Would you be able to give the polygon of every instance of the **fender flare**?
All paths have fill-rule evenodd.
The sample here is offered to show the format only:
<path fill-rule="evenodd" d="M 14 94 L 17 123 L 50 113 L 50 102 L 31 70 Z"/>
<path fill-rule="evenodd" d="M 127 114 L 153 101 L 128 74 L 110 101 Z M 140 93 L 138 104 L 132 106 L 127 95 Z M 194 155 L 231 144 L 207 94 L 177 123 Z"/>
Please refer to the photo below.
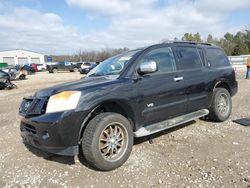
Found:
<path fill-rule="evenodd" d="M 82 137 L 81 139 L 82 132 L 84 128 L 86 125 L 86 124 L 89 120 L 92 114 L 100 105 L 98 105 L 92 109 L 84 119 L 82 123 L 79 131 L 78 139 L 78 143 L 79 145 L 82 141 Z"/>
<path fill-rule="evenodd" d="M 224 84 L 226 87 L 225 86 L 225 90 L 226 88 L 231 95 L 231 89 L 229 85 L 226 81 L 220 81 L 222 80 L 218 81 L 217 81 L 213 88 L 213 92 L 214 91 L 216 87 L 220 84 Z"/>

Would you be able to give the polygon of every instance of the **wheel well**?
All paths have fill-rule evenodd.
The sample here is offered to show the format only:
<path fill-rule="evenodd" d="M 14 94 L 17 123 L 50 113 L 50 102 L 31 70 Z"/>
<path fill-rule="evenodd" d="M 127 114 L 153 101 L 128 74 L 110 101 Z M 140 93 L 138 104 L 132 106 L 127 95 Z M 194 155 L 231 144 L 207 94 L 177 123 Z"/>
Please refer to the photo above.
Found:
<path fill-rule="evenodd" d="M 119 101 L 107 101 L 98 105 L 94 108 L 92 110 L 85 119 L 82 126 L 79 137 L 80 142 L 81 141 L 82 135 L 85 129 L 87 124 L 96 116 L 102 113 L 107 112 L 112 112 L 117 113 L 122 115 L 128 119 L 134 131 L 135 129 L 135 117 L 134 113 L 132 109 L 129 105 L 124 102 Z"/>
<path fill-rule="evenodd" d="M 228 84 L 224 82 L 220 82 L 216 84 L 215 88 L 225 88 L 231 95 L 231 90 Z"/>

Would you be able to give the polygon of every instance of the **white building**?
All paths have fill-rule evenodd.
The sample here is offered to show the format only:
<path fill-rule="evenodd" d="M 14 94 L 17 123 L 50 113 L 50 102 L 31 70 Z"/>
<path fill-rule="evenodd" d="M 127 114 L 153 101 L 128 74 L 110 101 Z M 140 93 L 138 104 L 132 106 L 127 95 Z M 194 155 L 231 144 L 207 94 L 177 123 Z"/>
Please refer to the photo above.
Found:
<path fill-rule="evenodd" d="M 34 52 L 25 50 L 9 50 L 7 51 L 1 51 L 0 54 L 0 62 L 8 63 L 10 65 L 14 65 L 18 64 L 23 65 L 29 63 L 43 64 L 45 63 L 44 56 L 45 55 Z"/>
<path fill-rule="evenodd" d="M 250 53 L 249 55 L 245 55 L 235 56 L 228 56 L 228 58 L 231 64 L 234 65 L 245 65 L 247 63 L 247 59 L 250 57 Z"/>

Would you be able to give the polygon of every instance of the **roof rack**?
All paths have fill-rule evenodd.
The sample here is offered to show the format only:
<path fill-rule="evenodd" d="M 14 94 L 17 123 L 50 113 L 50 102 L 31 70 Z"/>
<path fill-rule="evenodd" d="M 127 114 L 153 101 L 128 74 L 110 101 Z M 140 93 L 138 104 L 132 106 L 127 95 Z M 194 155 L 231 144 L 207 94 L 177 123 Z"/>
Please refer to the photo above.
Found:
<path fill-rule="evenodd" d="M 214 46 L 214 44 L 203 42 L 189 41 L 173 41 L 173 43 L 185 43 L 190 44 L 203 45 Z"/>

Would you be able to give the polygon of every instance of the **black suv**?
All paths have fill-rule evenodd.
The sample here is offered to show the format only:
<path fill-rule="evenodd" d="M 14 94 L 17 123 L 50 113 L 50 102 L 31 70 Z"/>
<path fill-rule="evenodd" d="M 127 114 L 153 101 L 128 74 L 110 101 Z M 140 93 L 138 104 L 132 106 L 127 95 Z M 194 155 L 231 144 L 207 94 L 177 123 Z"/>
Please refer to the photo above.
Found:
<path fill-rule="evenodd" d="M 222 49 L 214 45 L 203 43 L 179 42 L 159 44 L 126 52 L 106 60 L 90 71 L 84 79 L 56 86 L 39 91 L 32 97 L 24 98 L 19 110 L 22 117 L 21 124 L 21 134 L 24 142 L 45 151 L 62 155 L 75 155 L 81 153 L 90 165 L 100 170 L 112 170 L 122 165 L 128 158 L 132 149 L 134 137 L 142 137 L 203 117 L 219 122 L 225 121 L 230 115 L 232 108 L 231 97 L 236 93 L 238 88 L 234 70 L 230 65 L 229 61 Z"/>
<path fill-rule="evenodd" d="M 78 72 L 78 71 L 80 67 L 80 63 L 66 62 L 55 62 L 51 63 L 48 63 L 46 66 L 46 67 L 50 74 L 51 73 L 56 73 L 58 71 L 63 71 Z"/>

